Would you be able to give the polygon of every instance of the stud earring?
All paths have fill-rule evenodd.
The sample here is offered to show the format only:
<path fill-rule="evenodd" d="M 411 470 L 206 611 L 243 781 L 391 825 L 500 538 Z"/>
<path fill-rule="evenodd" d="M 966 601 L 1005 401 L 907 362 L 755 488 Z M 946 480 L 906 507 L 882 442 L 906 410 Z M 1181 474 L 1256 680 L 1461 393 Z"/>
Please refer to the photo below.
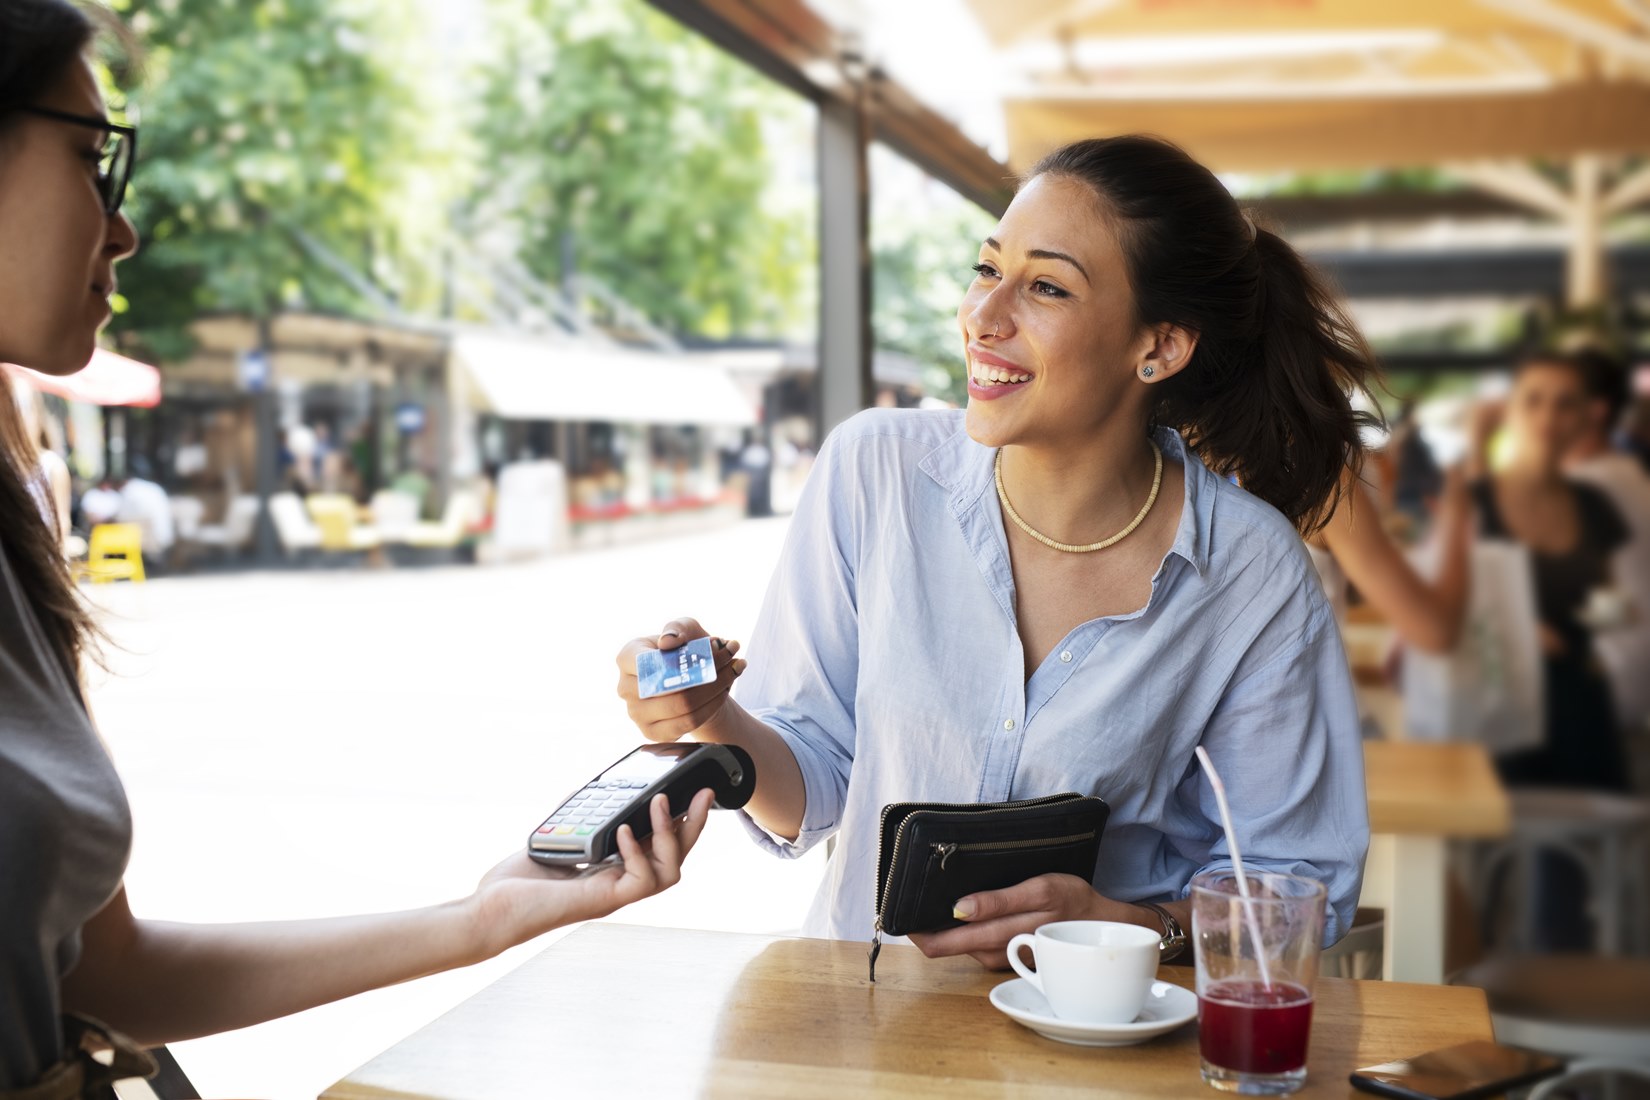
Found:
<path fill-rule="evenodd" d="M 1155 372 L 1155 368 L 1148 364 L 1143 367 L 1140 372 L 1143 377 L 1148 379 L 1154 376 Z"/>

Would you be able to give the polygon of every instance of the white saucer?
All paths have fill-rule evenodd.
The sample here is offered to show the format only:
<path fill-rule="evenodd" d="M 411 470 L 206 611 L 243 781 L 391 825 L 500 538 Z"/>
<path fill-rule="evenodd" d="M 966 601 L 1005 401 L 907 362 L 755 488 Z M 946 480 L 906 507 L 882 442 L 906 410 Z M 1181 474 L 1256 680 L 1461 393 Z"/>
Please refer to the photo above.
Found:
<path fill-rule="evenodd" d="M 1113 1047 L 1137 1044 L 1171 1031 L 1197 1018 L 1196 994 L 1179 986 L 1164 982 L 1154 982 L 1141 1012 L 1134 1021 L 1124 1024 L 1093 1024 L 1060 1019 L 1054 1015 L 1044 995 L 1024 979 L 1016 978 L 992 988 L 989 999 L 995 1007 L 1026 1027 L 1049 1039 L 1083 1046 Z"/>

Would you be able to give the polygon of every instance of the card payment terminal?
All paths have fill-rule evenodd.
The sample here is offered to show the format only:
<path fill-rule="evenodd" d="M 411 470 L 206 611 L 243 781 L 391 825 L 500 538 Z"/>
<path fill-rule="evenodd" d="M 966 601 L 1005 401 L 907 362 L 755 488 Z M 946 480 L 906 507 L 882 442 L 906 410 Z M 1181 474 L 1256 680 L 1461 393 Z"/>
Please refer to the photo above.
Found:
<path fill-rule="evenodd" d="M 599 862 L 618 853 L 616 834 L 620 825 L 629 823 L 638 841 L 651 834 L 650 802 L 656 794 L 667 794 L 672 817 L 685 813 L 698 790 L 709 788 L 715 793 L 714 808 L 738 809 L 748 801 L 754 789 L 755 771 L 750 756 L 742 749 L 731 745 L 679 742 L 643 745 L 616 762 L 568 798 L 529 836 L 528 851 L 532 859 L 545 864 L 564 867 Z"/>

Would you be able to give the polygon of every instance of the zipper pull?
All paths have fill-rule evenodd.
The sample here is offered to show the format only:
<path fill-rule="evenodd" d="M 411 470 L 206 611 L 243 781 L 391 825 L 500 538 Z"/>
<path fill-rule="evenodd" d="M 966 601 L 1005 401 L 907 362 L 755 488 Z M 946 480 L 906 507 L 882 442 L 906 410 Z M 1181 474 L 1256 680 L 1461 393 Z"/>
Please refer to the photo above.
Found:
<path fill-rule="evenodd" d="M 933 848 L 934 852 L 940 856 L 939 870 L 944 871 L 950 855 L 954 853 L 958 847 L 957 843 L 951 842 L 946 842 L 942 843 L 934 843 Z"/>
<path fill-rule="evenodd" d="M 875 923 L 869 956 L 869 980 L 873 985 L 875 982 L 875 966 L 881 949 L 882 919 L 879 913 Z"/>

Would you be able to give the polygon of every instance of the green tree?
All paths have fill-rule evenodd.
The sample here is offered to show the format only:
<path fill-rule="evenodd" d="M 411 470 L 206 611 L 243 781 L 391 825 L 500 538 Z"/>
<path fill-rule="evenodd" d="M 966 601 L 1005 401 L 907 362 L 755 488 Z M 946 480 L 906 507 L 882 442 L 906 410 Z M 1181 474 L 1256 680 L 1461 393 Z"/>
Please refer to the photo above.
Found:
<path fill-rule="evenodd" d="M 903 352 L 928 366 L 928 392 L 958 403 L 966 401 L 966 365 L 956 317 L 959 304 L 969 284 L 980 241 L 991 232 L 996 220 L 983 210 L 928 180 L 912 190 L 914 169 L 880 148 L 872 160 L 874 182 L 886 181 L 902 194 L 874 205 L 872 230 L 873 268 L 873 329 L 877 346 Z"/>
<path fill-rule="evenodd" d="M 144 239 L 142 251 L 122 267 L 130 308 L 115 324 L 163 360 L 188 350 L 184 326 L 204 312 L 233 311 L 264 317 L 283 305 L 358 312 L 363 296 L 302 243 L 306 236 L 351 266 L 412 299 L 434 295 L 420 264 L 401 261 L 426 249 L 444 211 L 423 209 L 445 168 L 418 89 L 419 5 L 396 5 L 393 19 L 383 4 L 354 0 L 115 0 L 145 48 L 143 80 L 129 95 L 142 132 L 130 211 Z"/>
<path fill-rule="evenodd" d="M 538 277 L 554 285 L 570 271 L 599 278 L 666 330 L 701 336 L 776 335 L 796 330 L 803 314 L 814 247 L 811 219 L 794 205 L 775 200 L 775 166 L 765 139 L 807 117 L 805 104 L 640 0 L 492 0 L 487 9 L 490 28 L 475 124 L 483 168 L 461 217 L 476 233 L 508 226 L 517 257 Z"/>

